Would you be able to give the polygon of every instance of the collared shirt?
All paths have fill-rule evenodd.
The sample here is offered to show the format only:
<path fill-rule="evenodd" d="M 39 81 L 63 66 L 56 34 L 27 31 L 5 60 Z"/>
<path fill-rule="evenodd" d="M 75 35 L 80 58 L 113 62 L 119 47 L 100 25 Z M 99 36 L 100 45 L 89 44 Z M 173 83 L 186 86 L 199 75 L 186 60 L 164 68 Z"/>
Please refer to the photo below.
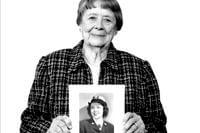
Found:
<path fill-rule="evenodd" d="M 72 49 L 65 49 L 56 51 L 41 58 L 37 66 L 35 77 L 30 93 L 28 103 L 28 107 L 23 113 L 21 117 L 22 121 L 20 129 L 21 132 L 45 132 L 49 127 L 51 123 L 52 119 L 59 115 L 68 114 L 69 112 L 68 102 L 69 100 L 69 94 L 68 85 L 75 84 L 92 84 L 92 77 L 90 69 L 83 57 L 82 52 L 83 42 L 82 40 L 79 44 Z M 157 81 L 149 63 L 137 57 L 126 52 L 120 51 L 115 48 L 111 42 L 109 47 L 106 59 L 101 62 L 100 67 L 99 84 L 121 84 L 125 85 L 125 112 L 134 112 L 141 116 L 145 124 L 145 128 L 150 132 L 154 132 L 158 131 L 162 132 L 166 132 L 166 117 L 162 105 L 160 101 L 160 94 Z"/>
<path fill-rule="evenodd" d="M 84 120 L 80 121 L 80 133 L 114 133 L 114 128 L 113 124 L 110 123 L 106 121 L 104 121 L 101 129 L 99 129 L 99 128 L 96 124 L 92 119 L 86 119 L 88 120 Z"/>

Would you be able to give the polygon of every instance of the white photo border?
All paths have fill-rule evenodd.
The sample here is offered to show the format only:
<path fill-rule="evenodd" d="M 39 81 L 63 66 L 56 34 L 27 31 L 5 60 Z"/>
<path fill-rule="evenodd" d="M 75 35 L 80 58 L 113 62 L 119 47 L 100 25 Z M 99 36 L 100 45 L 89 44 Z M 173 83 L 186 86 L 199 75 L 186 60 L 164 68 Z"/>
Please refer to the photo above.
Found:
<path fill-rule="evenodd" d="M 90 94 L 92 93 L 96 94 L 101 93 L 111 93 L 113 94 L 112 105 L 113 109 L 112 110 L 112 124 L 114 125 L 114 129 L 115 133 L 119 133 L 115 131 L 121 131 L 121 127 L 123 116 L 124 116 L 125 106 L 124 101 L 125 103 L 125 86 L 123 85 L 69 85 L 69 116 L 72 122 L 72 133 L 79 133 L 79 113 L 80 107 L 79 94 L 82 93 L 86 93 Z"/>

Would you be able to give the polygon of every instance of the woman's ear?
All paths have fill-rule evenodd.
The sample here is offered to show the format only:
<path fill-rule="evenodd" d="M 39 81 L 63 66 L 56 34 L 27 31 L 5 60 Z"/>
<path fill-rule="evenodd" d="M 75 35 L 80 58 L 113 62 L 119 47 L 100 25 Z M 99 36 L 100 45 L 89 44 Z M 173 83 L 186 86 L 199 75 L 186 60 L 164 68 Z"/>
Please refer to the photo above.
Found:
<path fill-rule="evenodd" d="M 114 35 L 117 35 L 118 31 L 116 29 L 114 32 Z"/>
<path fill-rule="evenodd" d="M 82 28 L 83 27 L 79 26 L 79 30 L 82 34 Z"/>

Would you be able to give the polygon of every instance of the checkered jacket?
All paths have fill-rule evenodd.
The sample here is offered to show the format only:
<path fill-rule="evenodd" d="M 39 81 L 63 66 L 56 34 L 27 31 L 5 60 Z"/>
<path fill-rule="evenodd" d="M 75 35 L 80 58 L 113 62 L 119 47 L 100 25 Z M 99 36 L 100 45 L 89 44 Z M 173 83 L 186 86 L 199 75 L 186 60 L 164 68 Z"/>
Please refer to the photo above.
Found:
<path fill-rule="evenodd" d="M 76 84 L 92 84 L 92 77 L 91 72 L 89 67 L 84 60 L 82 53 L 83 40 L 79 44 L 72 49 L 65 49 L 57 51 L 42 57 L 39 62 L 37 66 L 36 71 L 35 78 L 33 82 L 28 101 L 28 106 L 23 112 L 21 116 L 21 120 L 20 133 L 45 133 L 49 128 L 53 118 L 57 117 L 56 116 L 65 114 L 68 115 L 69 111 L 68 102 L 69 104 L 69 94 L 68 85 Z M 125 112 L 134 112 L 141 116 L 145 124 L 145 128 L 150 132 L 166 132 L 166 116 L 163 109 L 162 105 L 160 101 L 160 94 L 157 82 L 154 74 L 149 63 L 126 52 L 120 51 L 115 48 L 111 42 L 106 59 L 102 61 L 100 65 L 101 67 L 99 79 L 99 84 L 121 84 L 125 85 Z"/>

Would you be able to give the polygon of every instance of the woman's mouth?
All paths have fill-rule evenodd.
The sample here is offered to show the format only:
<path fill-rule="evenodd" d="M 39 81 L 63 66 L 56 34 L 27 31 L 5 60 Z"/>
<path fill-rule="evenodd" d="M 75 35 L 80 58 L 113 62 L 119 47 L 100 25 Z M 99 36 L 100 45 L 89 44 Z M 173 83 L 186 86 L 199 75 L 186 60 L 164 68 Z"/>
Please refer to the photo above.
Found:
<path fill-rule="evenodd" d="M 97 113 L 93 113 L 94 116 L 97 116 L 99 114 Z"/>
<path fill-rule="evenodd" d="M 93 36 L 101 37 L 105 37 L 105 34 L 90 34 Z"/>

